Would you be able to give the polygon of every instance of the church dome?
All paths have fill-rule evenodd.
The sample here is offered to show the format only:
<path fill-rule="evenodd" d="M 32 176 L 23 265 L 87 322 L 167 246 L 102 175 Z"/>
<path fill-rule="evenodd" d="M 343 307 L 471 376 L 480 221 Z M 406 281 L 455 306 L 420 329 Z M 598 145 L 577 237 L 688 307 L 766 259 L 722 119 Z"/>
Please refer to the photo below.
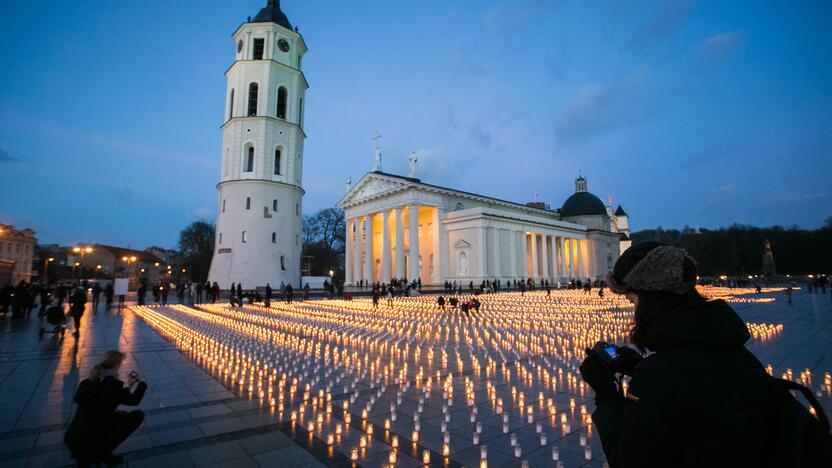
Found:
<path fill-rule="evenodd" d="M 601 199 L 586 190 L 586 179 L 580 176 L 576 180 L 576 192 L 566 199 L 561 209 L 561 216 L 565 218 L 577 216 L 608 215 L 607 210 Z"/>
<path fill-rule="evenodd" d="M 250 22 L 268 22 L 275 23 L 292 31 L 292 27 L 287 17 L 280 8 L 280 4 L 279 0 L 268 0 L 267 6 L 260 10 L 260 12 Z"/>

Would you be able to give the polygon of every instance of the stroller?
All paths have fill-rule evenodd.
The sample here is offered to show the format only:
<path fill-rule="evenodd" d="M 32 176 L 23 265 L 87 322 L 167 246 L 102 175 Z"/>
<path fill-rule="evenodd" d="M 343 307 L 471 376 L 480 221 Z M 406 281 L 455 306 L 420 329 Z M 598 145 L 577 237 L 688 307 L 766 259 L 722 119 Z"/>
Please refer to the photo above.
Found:
<path fill-rule="evenodd" d="M 39 328 L 39 339 L 42 339 L 45 333 L 52 333 L 59 339 L 63 338 L 66 330 L 65 323 L 66 319 L 64 312 L 63 307 L 58 305 L 51 305 L 46 308 L 46 320 L 48 324 L 52 326 L 51 331 L 44 327 Z"/>

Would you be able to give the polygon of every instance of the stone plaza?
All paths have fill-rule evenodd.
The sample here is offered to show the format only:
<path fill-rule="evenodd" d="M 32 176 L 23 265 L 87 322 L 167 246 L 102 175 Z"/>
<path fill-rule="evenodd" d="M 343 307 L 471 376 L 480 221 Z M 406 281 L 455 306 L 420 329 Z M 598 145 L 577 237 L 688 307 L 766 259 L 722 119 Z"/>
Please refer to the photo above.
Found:
<path fill-rule="evenodd" d="M 232 308 L 225 304 L 150 306 L 85 312 L 79 338 L 38 337 L 40 318 L 2 319 L 0 344 L 0 466 L 71 466 L 73 462 L 61 440 L 74 411 L 73 393 L 96 359 L 106 350 L 119 349 L 128 355 L 122 371 L 138 370 L 150 386 L 140 407 L 147 415 L 142 427 L 119 448 L 130 466 L 434 466 L 603 466 L 606 460 L 589 415 L 593 409 L 592 391 L 583 383 L 577 369 L 585 348 L 600 339 L 624 343 L 633 310 L 623 298 L 571 291 L 505 292 L 481 296 L 482 306 L 477 314 L 437 308 L 435 295 L 395 299 L 390 307 L 383 299 L 375 311 L 369 298 L 272 304 L 270 309 L 252 305 Z M 831 296 L 795 291 L 793 304 L 788 304 L 782 289 L 702 289 L 707 296 L 727 299 L 747 323 L 753 336 L 748 346 L 773 373 L 811 386 L 828 414 L 832 413 L 832 351 L 832 303 Z"/>

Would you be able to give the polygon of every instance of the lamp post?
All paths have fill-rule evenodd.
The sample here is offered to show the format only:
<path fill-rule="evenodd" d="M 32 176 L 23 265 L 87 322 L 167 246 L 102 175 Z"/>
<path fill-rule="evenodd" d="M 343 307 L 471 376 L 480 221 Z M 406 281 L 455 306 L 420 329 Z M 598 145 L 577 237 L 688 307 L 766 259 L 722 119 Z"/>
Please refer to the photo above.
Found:
<path fill-rule="evenodd" d="M 81 255 L 81 262 L 76 262 L 76 266 L 79 266 L 79 281 L 83 275 L 82 269 L 83 265 L 84 256 L 90 253 L 94 250 L 91 246 L 87 245 L 85 246 L 76 246 L 72 248 L 73 253 Z"/>
<path fill-rule="evenodd" d="M 127 269 L 128 277 L 128 284 L 130 281 L 131 271 L 131 267 L 134 262 L 136 261 L 136 257 L 134 256 L 124 256 L 123 255 L 122 260 L 128 264 L 128 271 Z M 135 285 L 135 280 L 134 282 L 134 287 Z"/>
<path fill-rule="evenodd" d="M 44 286 L 48 286 L 48 267 L 49 263 L 55 261 L 54 257 L 50 257 L 44 260 L 43 282 Z"/>

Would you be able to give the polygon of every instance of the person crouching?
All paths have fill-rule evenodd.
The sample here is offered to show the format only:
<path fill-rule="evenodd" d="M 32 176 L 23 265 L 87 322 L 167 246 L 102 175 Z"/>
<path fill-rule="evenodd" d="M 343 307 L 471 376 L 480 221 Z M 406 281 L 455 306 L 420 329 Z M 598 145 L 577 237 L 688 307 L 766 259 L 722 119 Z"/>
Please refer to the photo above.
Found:
<path fill-rule="evenodd" d="M 73 398 L 78 407 L 74 417 L 70 423 L 64 437 L 65 442 L 77 464 L 82 467 L 100 463 L 116 465 L 124 462 L 123 457 L 113 453 L 116 447 L 129 437 L 141 424 L 145 416 L 141 410 L 125 411 L 115 411 L 119 405 L 136 406 L 140 403 L 147 389 L 147 384 L 139 379 L 135 374 L 131 374 L 131 380 L 127 386 L 118 378 L 118 373 L 125 356 L 120 351 L 107 351 L 92 369 L 89 377 L 81 382 Z"/>

